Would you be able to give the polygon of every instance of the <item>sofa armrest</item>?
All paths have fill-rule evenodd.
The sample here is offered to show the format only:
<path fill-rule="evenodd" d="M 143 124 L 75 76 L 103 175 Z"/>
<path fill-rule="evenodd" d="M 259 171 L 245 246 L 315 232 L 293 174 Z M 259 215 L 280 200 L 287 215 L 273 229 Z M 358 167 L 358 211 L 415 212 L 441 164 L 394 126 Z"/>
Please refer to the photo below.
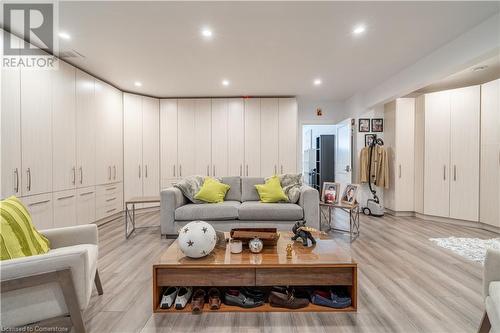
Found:
<path fill-rule="evenodd" d="M 82 225 L 69 227 L 49 229 L 45 230 L 41 230 L 40 233 L 47 237 L 50 242 L 51 249 L 82 244 L 89 244 L 98 245 L 98 230 L 97 225 L 93 224 L 86 225 Z"/>
<path fill-rule="evenodd" d="M 188 203 L 188 200 L 182 193 L 179 189 L 174 187 L 170 187 L 161 191 L 160 217 L 161 233 L 163 235 L 172 235 L 177 234 L 177 230 L 175 230 L 174 222 L 175 220 L 175 210 L 180 207 Z"/>
<path fill-rule="evenodd" d="M 315 189 L 309 186 L 303 185 L 301 188 L 301 192 L 298 204 L 303 208 L 304 212 L 304 219 L 306 222 L 307 226 L 315 228 L 319 230 L 320 229 L 319 210 L 319 192 Z"/>
<path fill-rule="evenodd" d="M 483 294 L 486 298 L 489 294 L 489 286 L 492 281 L 500 281 L 500 250 L 492 249 L 487 249 L 486 255 L 484 263 L 483 280 Z"/>

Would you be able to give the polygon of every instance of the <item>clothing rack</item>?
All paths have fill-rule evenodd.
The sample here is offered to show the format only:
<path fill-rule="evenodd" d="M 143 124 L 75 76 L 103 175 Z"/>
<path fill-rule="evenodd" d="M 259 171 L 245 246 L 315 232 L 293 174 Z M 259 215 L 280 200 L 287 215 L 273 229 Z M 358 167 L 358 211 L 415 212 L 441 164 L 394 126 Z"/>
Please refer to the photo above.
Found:
<path fill-rule="evenodd" d="M 384 141 L 382 139 L 378 138 L 374 140 L 373 141 L 369 147 L 369 164 L 368 162 L 369 167 L 368 174 L 368 184 L 370 192 L 372 193 L 374 202 L 378 204 L 380 203 L 376 192 L 377 191 L 372 188 L 371 179 L 372 157 L 373 149 L 377 146 L 382 146 L 384 145 Z"/>

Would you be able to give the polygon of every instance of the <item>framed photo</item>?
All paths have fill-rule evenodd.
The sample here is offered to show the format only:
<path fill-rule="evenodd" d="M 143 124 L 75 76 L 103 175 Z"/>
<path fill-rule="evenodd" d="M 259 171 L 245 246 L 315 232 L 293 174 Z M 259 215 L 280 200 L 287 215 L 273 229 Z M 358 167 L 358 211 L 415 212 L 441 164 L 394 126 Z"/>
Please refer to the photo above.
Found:
<path fill-rule="evenodd" d="M 377 139 L 377 135 L 375 134 L 365 134 L 365 147 L 370 147 L 371 144 Z"/>
<path fill-rule="evenodd" d="M 370 119 L 364 119 L 360 118 L 359 120 L 359 124 L 358 131 L 361 132 L 370 132 Z"/>
<path fill-rule="evenodd" d="M 383 132 L 384 128 L 384 119 L 382 118 L 376 118 L 371 120 L 371 131 L 374 132 Z"/>
<path fill-rule="evenodd" d="M 322 190 L 321 201 L 322 201 L 329 204 L 337 204 L 339 203 L 340 187 L 340 183 L 329 182 L 325 182 L 324 181 Z"/>
<path fill-rule="evenodd" d="M 344 190 L 341 199 L 342 204 L 353 205 L 356 203 L 356 198 L 359 186 L 360 185 L 354 184 L 348 184 Z"/>

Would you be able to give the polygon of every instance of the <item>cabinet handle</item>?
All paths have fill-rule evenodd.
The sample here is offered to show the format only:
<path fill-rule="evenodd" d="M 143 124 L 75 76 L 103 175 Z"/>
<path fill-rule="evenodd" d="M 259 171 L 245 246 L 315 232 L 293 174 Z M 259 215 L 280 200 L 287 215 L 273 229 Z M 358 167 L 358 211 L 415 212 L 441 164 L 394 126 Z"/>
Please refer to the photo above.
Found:
<path fill-rule="evenodd" d="M 455 182 L 457 179 L 457 172 L 456 172 L 457 170 L 456 165 L 454 165 L 453 176 Z"/>
<path fill-rule="evenodd" d="M 89 195 L 95 193 L 93 191 L 89 192 L 81 193 L 80 196 L 84 196 Z"/>
<path fill-rule="evenodd" d="M 114 172 L 113 179 L 116 180 L 116 166 L 113 166 L 113 171 L 114 169 L 113 174 Z"/>
<path fill-rule="evenodd" d="M 117 188 L 115 187 L 112 187 L 104 189 L 107 191 L 114 190 Z"/>
<path fill-rule="evenodd" d="M 280 169 L 281 174 L 283 174 L 283 167 L 281 164 Z"/>
<path fill-rule="evenodd" d="M 176 174 L 176 167 L 174 163 L 173 168 L 173 175 L 175 178 Z"/>
<path fill-rule="evenodd" d="M 181 178 L 182 176 L 182 165 L 179 165 L 179 174 Z"/>
<path fill-rule="evenodd" d="M 83 182 L 83 169 L 81 165 L 79 169 L 80 173 L 80 184 L 84 183 Z"/>
<path fill-rule="evenodd" d="M 444 165 L 443 168 L 443 180 L 446 180 L 446 165 Z"/>
<path fill-rule="evenodd" d="M 278 166 L 274 165 L 274 175 L 278 174 L 277 173 L 277 167 Z"/>
<path fill-rule="evenodd" d="M 242 173 L 242 164 L 240 164 L 240 177 L 243 176 Z"/>
<path fill-rule="evenodd" d="M 18 169 L 17 167 L 14 171 L 15 178 L 16 180 L 14 190 L 16 194 L 19 190 L 19 174 Z"/>
<path fill-rule="evenodd" d="M 76 167 L 73 167 L 72 169 L 73 175 L 72 184 L 75 185 L 76 183 Z"/>
<path fill-rule="evenodd" d="M 57 198 L 57 200 L 62 200 L 72 198 L 75 196 L 73 195 L 70 195 L 66 196 Z"/>
<path fill-rule="evenodd" d="M 31 172 L 30 168 L 27 168 L 27 176 L 28 180 L 27 189 L 29 192 L 31 189 Z"/>
<path fill-rule="evenodd" d="M 401 164 L 399 164 L 398 169 L 399 170 L 398 173 L 399 171 L 398 177 L 401 178 Z"/>
<path fill-rule="evenodd" d="M 110 202 L 116 200 L 116 197 L 112 197 L 114 198 L 106 199 L 106 202 Z"/>
<path fill-rule="evenodd" d="M 248 163 L 246 166 L 246 175 L 247 177 L 249 173 L 248 170 Z"/>
<path fill-rule="evenodd" d="M 111 166 L 108 166 L 108 180 L 111 180 Z"/>
<path fill-rule="evenodd" d="M 213 166 L 213 175 L 215 178 L 216 174 L 216 170 L 215 172 L 216 168 L 215 170 L 215 163 Z"/>
<path fill-rule="evenodd" d="M 141 178 L 141 167 L 139 164 L 138 169 L 138 177 Z"/>
<path fill-rule="evenodd" d="M 211 175 L 209 173 L 209 165 L 207 165 L 207 176 Z"/>
<path fill-rule="evenodd" d="M 34 206 L 50 202 L 50 199 L 46 200 L 45 200 L 29 204 L 28 206 Z"/>
<path fill-rule="evenodd" d="M 114 209 L 107 210 L 106 213 L 110 213 L 116 210 L 116 208 L 112 208 Z"/>
<path fill-rule="evenodd" d="M 145 178 L 149 177 L 148 176 L 148 168 L 146 164 L 145 166 Z"/>

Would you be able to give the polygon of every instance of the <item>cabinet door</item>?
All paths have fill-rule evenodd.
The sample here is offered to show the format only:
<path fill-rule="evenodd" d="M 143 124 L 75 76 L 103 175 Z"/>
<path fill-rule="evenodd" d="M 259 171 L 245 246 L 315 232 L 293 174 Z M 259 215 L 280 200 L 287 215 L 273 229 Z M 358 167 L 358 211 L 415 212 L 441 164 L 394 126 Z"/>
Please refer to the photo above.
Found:
<path fill-rule="evenodd" d="M 21 198 L 22 203 L 23 202 L 31 216 L 33 223 L 38 230 L 49 229 L 54 227 L 53 220 L 53 202 L 52 193 L 44 193 L 46 194 L 35 195 Z"/>
<path fill-rule="evenodd" d="M 450 91 L 451 129 L 451 134 L 450 138 L 451 146 L 450 172 L 451 170 L 450 195 L 450 217 L 463 220 L 478 221 L 479 209 L 479 162 L 480 156 L 479 152 L 480 144 L 480 86 L 473 86 Z"/>
<path fill-rule="evenodd" d="M 21 68 L 21 120 L 22 152 L 22 163 L 23 169 L 22 178 L 23 187 L 22 191 L 23 195 L 31 195 L 43 193 L 47 193 L 52 191 L 52 71 L 41 69 L 27 69 Z"/>
<path fill-rule="evenodd" d="M 96 147 L 95 143 L 96 137 L 96 115 L 94 97 L 94 78 L 91 76 L 77 69 L 76 74 L 76 146 L 77 168 L 77 187 L 81 188 L 95 185 L 95 153 Z"/>
<path fill-rule="evenodd" d="M 110 136 L 111 134 L 109 153 L 111 158 L 110 165 L 112 169 L 112 182 L 119 182 L 123 181 L 123 93 L 119 90 L 113 87 L 109 86 L 110 110 Z"/>
<path fill-rule="evenodd" d="M 77 224 L 77 201 L 76 190 L 72 190 L 62 191 L 53 193 L 53 211 L 54 227 L 62 227 L 73 226 Z"/>
<path fill-rule="evenodd" d="M 387 189 L 383 188 L 384 192 L 383 201 L 386 208 L 393 211 L 397 211 L 396 198 L 397 184 L 395 179 L 399 176 L 397 160 L 396 131 L 397 131 L 396 124 L 396 101 L 394 100 L 384 105 L 384 146 L 387 152 L 388 165 L 389 171 L 389 181 L 390 187 Z"/>
<path fill-rule="evenodd" d="M 297 173 L 297 133 L 298 111 L 297 103 L 295 98 L 280 98 L 279 101 L 279 168 L 278 172 L 281 174 L 286 173 Z"/>
<path fill-rule="evenodd" d="M 394 173 L 396 173 L 395 178 L 395 209 L 398 211 L 414 211 L 414 148 L 415 108 L 415 100 L 412 98 L 402 98 L 396 100 L 396 124 L 395 128 L 396 136 L 396 156 Z"/>
<path fill-rule="evenodd" d="M 193 134 L 195 142 L 195 174 L 209 176 L 211 173 L 210 169 L 211 165 L 211 99 L 195 99 L 195 130 Z"/>
<path fill-rule="evenodd" d="M 143 181 L 144 173 L 142 165 L 142 97 L 138 95 L 124 94 L 124 173 L 125 177 L 124 186 L 124 196 L 125 202 L 133 197 L 139 197 L 143 195 Z"/>
<path fill-rule="evenodd" d="M 144 173 L 143 184 L 143 196 L 158 196 L 160 191 L 159 188 L 159 121 L 159 103 L 158 99 L 143 97 L 143 117 L 142 126 L 143 144 L 142 148 L 143 156 L 143 169 Z"/>
<path fill-rule="evenodd" d="M 179 173 L 179 177 L 183 177 L 195 174 L 195 155 L 197 143 L 195 139 L 195 101 L 192 99 L 178 99 L 178 153 Z"/>
<path fill-rule="evenodd" d="M 81 188 L 77 190 L 77 201 L 76 206 L 77 216 L 76 220 L 78 225 L 94 223 L 93 222 L 97 219 L 95 214 L 96 210 L 95 200 L 96 198 L 95 187 L 91 186 L 93 187 Z"/>
<path fill-rule="evenodd" d="M 278 99 L 274 98 L 262 98 L 261 101 L 261 176 L 266 177 L 280 173 L 279 172 L 278 168 L 279 162 L 279 110 Z"/>
<path fill-rule="evenodd" d="M 243 171 L 245 156 L 245 134 L 244 126 L 245 128 L 244 117 L 244 106 L 243 99 L 240 98 L 236 99 L 228 99 L 228 165 L 227 176 L 243 176 Z"/>
<path fill-rule="evenodd" d="M 178 134 L 178 124 L 177 101 L 176 99 L 166 99 L 160 101 L 160 137 L 161 179 L 161 188 L 169 187 L 174 180 L 179 176 L 179 171 L 177 158 Z"/>
<path fill-rule="evenodd" d="M 244 176 L 252 176 L 256 177 L 261 176 L 261 100 L 257 98 L 251 98 L 249 99 L 245 99 L 244 120 L 245 131 L 244 129 L 245 141 L 244 151 L 245 157 L 245 165 Z"/>
<path fill-rule="evenodd" d="M 95 174 L 96 184 L 105 184 L 111 182 L 112 170 L 111 171 L 110 159 L 108 151 L 110 146 L 111 146 L 110 141 L 109 125 L 111 121 L 106 98 L 106 83 L 95 79 L 95 129 L 96 133 L 95 138 L 96 143 L 95 156 Z"/>
<path fill-rule="evenodd" d="M 1 69 L 1 165 L 1 198 L 6 198 L 12 195 L 21 196 L 21 175 L 22 171 L 21 166 L 21 106 L 20 67 L 17 68 Z M 13 41 L 18 46 L 19 41 L 16 37 Z M 2 32 L 0 39 L 5 36 Z"/>
<path fill-rule="evenodd" d="M 480 222 L 500 227 L 500 129 L 500 79 L 481 85 L 481 154 L 480 191 Z"/>
<path fill-rule="evenodd" d="M 212 137 L 212 167 L 211 174 L 214 176 L 228 176 L 228 132 L 229 128 L 228 121 L 228 99 L 212 99 L 212 121 L 211 125 Z"/>
<path fill-rule="evenodd" d="M 450 95 L 448 91 L 443 92 L 431 93 L 425 96 L 425 158 L 424 201 L 424 214 L 429 215 L 445 217 L 449 217 L 450 208 L 449 201 L 449 182 L 450 170 L 449 166 L 450 152 Z"/>
<path fill-rule="evenodd" d="M 60 60 L 59 65 L 57 70 L 53 72 L 52 107 L 52 114 L 53 138 L 52 142 L 53 162 L 53 191 L 60 191 L 75 188 L 77 179 L 76 160 L 76 96 L 75 77 L 76 73 L 74 67 Z"/>

